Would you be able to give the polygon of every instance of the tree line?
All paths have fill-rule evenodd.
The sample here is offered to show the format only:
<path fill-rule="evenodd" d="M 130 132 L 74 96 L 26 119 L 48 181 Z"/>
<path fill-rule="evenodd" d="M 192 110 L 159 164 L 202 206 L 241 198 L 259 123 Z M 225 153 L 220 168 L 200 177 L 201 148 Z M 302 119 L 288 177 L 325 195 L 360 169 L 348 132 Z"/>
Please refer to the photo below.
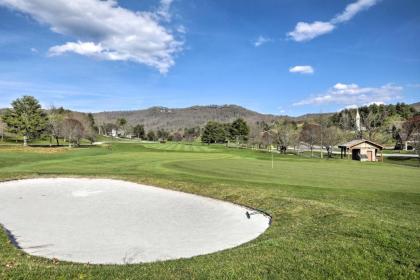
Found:
<path fill-rule="evenodd" d="M 204 129 L 201 137 L 201 141 L 208 144 L 215 143 L 225 143 L 226 141 L 247 142 L 249 134 L 250 129 L 246 122 L 241 118 L 237 118 L 234 122 L 230 123 L 221 123 L 213 121 L 208 122 Z"/>
<path fill-rule="evenodd" d="M 23 142 L 25 146 L 31 141 L 41 137 L 48 137 L 50 141 L 50 145 L 59 145 L 60 138 L 70 146 L 80 146 L 82 138 L 88 139 L 91 143 L 95 141 L 97 132 L 94 119 L 92 114 L 79 114 L 60 108 L 53 107 L 47 110 L 43 110 L 38 100 L 31 96 L 24 96 L 13 101 L 11 105 L 12 108 L 6 110 L 2 115 L 0 124 L 0 128 L 2 140 L 4 140 L 4 135 L 6 130 L 10 133 L 23 137 Z"/>
<path fill-rule="evenodd" d="M 204 127 L 182 128 L 175 131 L 169 131 L 164 129 L 150 130 L 146 131 L 145 126 L 140 123 L 133 126 L 129 125 L 126 119 L 118 118 L 114 123 L 96 124 L 92 114 L 75 113 L 61 108 L 51 108 L 44 111 L 36 98 L 29 96 L 25 96 L 12 102 L 12 108 L 6 110 L 1 117 L 0 126 L 1 139 L 3 140 L 6 131 L 22 136 L 25 144 L 30 141 L 39 137 L 49 137 L 51 144 L 59 145 L 60 138 L 71 146 L 80 145 L 81 139 L 88 139 L 92 144 L 98 134 L 110 136 L 134 138 L 152 141 L 200 141 L 207 144 L 233 142 L 238 144 L 261 148 L 270 148 L 274 146 L 281 152 L 285 152 L 289 147 L 298 152 L 302 145 L 307 147 L 313 152 L 316 147 L 326 150 L 329 157 L 332 153 L 332 148 L 341 142 L 349 141 L 358 138 L 364 138 L 381 143 L 395 143 L 396 148 L 414 148 L 420 141 L 420 114 L 411 106 L 401 103 L 394 105 L 376 105 L 364 106 L 357 109 L 346 109 L 329 116 L 320 114 L 308 121 L 296 121 L 289 118 L 277 119 L 269 123 L 263 121 L 249 124 L 243 119 L 239 118 L 230 123 L 224 123 L 209 121 Z M 356 115 L 358 109 L 361 120 L 361 130 L 356 129 Z"/>
<path fill-rule="evenodd" d="M 115 123 L 106 123 L 98 126 L 98 133 L 105 136 L 108 136 L 124 138 L 136 138 L 141 140 L 156 141 L 186 141 L 191 142 L 196 140 L 201 135 L 202 129 L 199 127 L 179 129 L 176 131 L 169 131 L 162 128 L 155 130 L 150 130 L 146 131 L 144 124 L 137 124 L 133 126 L 128 125 L 126 119 L 122 118 L 118 118 Z"/>
<path fill-rule="evenodd" d="M 356 125 L 355 121 L 357 110 L 359 111 L 361 123 L 361 131 L 358 131 L 356 137 L 363 138 L 381 143 L 389 143 L 394 142 L 397 149 L 407 145 L 408 141 L 416 142 L 418 131 L 418 119 L 419 113 L 412 106 L 402 103 L 398 103 L 395 105 L 379 105 L 373 104 L 369 106 L 363 106 L 356 109 L 346 109 L 334 114 L 330 119 L 332 124 L 346 131 L 356 131 Z"/>

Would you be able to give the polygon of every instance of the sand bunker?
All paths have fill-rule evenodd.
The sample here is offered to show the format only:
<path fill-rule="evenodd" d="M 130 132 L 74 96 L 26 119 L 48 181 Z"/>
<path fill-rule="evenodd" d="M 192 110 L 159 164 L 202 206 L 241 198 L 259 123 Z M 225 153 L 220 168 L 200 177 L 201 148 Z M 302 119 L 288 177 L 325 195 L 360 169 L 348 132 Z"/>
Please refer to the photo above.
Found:
<path fill-rule="evenodd" d="M 103 179 L 83 179 L 57 178 L 55 179 L 32 179 L 0 183 L 0 222 L 16 242 L 17 246 L 32 255 L 68 261 L 99 264 L 114 264 L 137 263 L 183 258 L 206 254 L 234 247 L 256 238 L 268 228 L 270 219 L 265 215 L 237 205 L 200 196 L 122 181 Z M 246 211 L 252 214 L 248 219 Z"/>

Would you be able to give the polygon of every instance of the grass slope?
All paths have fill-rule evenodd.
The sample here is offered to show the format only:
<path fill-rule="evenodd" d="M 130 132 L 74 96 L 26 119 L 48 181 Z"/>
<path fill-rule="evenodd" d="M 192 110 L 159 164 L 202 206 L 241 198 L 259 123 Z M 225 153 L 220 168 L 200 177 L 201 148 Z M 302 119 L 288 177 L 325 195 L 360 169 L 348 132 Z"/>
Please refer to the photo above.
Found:
<path fill-rule="evenodd" d="M 362 163 L 343 160 L 308 159 L 276 155 L 271 169 L 271 154 L 246 150 L 227 149 L 221 146 L 169 144 L 114 144 L 110 147 L 97 147 L 81 149 L 64 149 L 0 147 L 0 180 L 42 176 L 85 176 L 119 178 L 203 195 L 246 205 L 266 211 L 273 217 L 272 226 L 258 239 L 234 249 L 195 258 L 139 265 L 117 266 L 100 266 L 66 263 L 29 256 L 16 249 L 9 241 L 5 232 L 0 231 L 0 279 L 279 279 L 355 279 L 414 279 L 420 276 L 420 168 L 384 163 Z"/>

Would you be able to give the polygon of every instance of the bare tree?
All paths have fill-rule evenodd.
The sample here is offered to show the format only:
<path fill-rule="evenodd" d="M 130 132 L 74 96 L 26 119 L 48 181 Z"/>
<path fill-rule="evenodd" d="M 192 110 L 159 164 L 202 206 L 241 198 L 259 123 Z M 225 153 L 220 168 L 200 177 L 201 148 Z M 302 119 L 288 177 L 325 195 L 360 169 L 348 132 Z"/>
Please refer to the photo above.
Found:
<path fill-rule="evenodd" d="M 320 113 L 318 118 L 319 132 L 319 139 L 320 149 L 320 157 L 323 158 L 324 139 L 324 135 L 326 127 L 326 121 L 322 113 Z"/>
<path fill-rule="evenodd" d="M 283 152 L 286 152 L 288 146 L 292 144 L 293 141 L 295 144 L 295 139 L 293 139 L 296 135 L 297 126 L 293 123 L 286 120 L 284 121 L 280 123 L 276 123 L 274 127 L 271 130 L 274 142 L 278 144 L 278 149 Z"/>
<path fill-rule="evenodd" d="M 295 131 L 294 129 L 290 135 L 290 145 L 293 146 L 293 149 L 296 153 L 296 147 L 300 148 L 299 147 L 300 141 L 300 132 L 296 127 Z M 299 154 L 299 149 L 298 152 Z"/>
<path fill-rule="evenodd" d="M 59 146 L 59 138 L 63 136 L 62 135 L 64 116 L 63 113 L 58 109 L 52 106 L 48 113 L 47 130 L 50 135 L 50 139 L 54 138 L 56 142 L 56 145 Z"/>
<path fill-rule="evenodd" d="M 90 141 L 90 144 L 93 144 L 96 140 L 97 132 L 94 127 L 87 125 L 89 126 L 85 126 L 84 124 L 84 128 L 83 137 Z"/>
<path fill-rule="evenodd" d="M 4 136 L 6 128 L 6 124 L 3 122 L 2 121 L 0 117 L 0 135 L 2 143 L 4 140 Z"/>
<path fill-rule="evenodd" d="M 415 138 L 416 134 L 420 131 L 420 114 L 409 119 L 403 123 L 400 131 L 398 134 L 398 139 L 400 143 L 400 145 L 404 145 L 404 149 L 407 150 L 408 144 L 407 144 L 410 139 Z"/>
<path fill-rule="evenodd" d="M 66 118 L 68 119 L 72 119 L 76 120 L 81 123 L 83 130 L 81 137 L 86 139 L 90 141 L 91 145 L 95 140 L 96 142 L 96 138 L 98 131 L 98 129 L 95 124 L 95 121 L 92 114 L 83 114 L 75 112 L 70 112 L 72 113 L 68 113 Z"/>
<path fill-rule="evenodd" d="M 419 162 L 420 165 L 420 130 L 418 130 L 417 133 L 414 138 L 414 147 L 418 156 Z"/>
<path fill-rule="evenodd" d="M 323 142 L 326 147 L 327 151 L 328 158 L 331 158 L 332 156 L 333 147 L 338 144 L 341 140 L 342 142 L 342 134 L 341 130 L 337 127 L 331 126 L 333 127 L 330 127 L 324 128 L 323 133 Z"/>
<path fill-rule="evenodd" d="M 305 123 L 300 134 L 300 140 L 304 142 L 308 145 L 309 145 L 311 152 L 311 157 L 313 157 L 313 151 L 314 145 L 318 142 L 320 133 L 320 127 L 317 125 L 313 124 Z"/>
<path fill-rule="evenodd" d="M 68 118 L 63 121 L 63 132 L 64 136 L 68 139 L 69 145 L 69 147 L 72 147 L 72 144 L 79 146 L 80 145 L 80 141 L 82 138 L 84 134 L 84 128 L 81 122 L 75 119 Z"/>
<path fill-rule="evenodd" d="M 249 143 L 253 149 L 254 148 L 260 143 L 260 139 L 261 129 L 256 125 L 254 124 L 250 126 L 250 132 L 248 144 Z"/>
<path fill-rule="evenodd" d="M 96 137 L 98 133 L 97 128 L 95 125 L 95 123 L 92 115 L 90 114 L 86 115 L 88 116 L 84 115 L 78 119 L 82 124 L 83 128 L 84 128 L 83 137 L 90 141 L 91 144 L 96 141 Z"/>
<path fill-rule="evenodd" d="M 183 135 L 184 139 L 188 142 L 192 142 L 197 138 L 200 136 L 200 127 L 197 127 L 193 128 L 184 128 L 184 132 Z"/>
<path fill-rule="evenodd" d="M 370 111 L 366 114 L 362 114 L 361 116 L 362 124 L 365 130 L 367 131 L 369 140 L 374 140 L 376 134 L 380 131 L 382 127 L 381 127 L 384 121 L 385 117 L 385 115 L 379 112 L 375 112 L 374 110 L 368 110 Z"/>
<path fill-rule="evenodd" d="M 273 138 L 274 138 L 271 132 L 269 131 L 263 131 L 260 135 L 260 145 L 262 145 L 266 148 L 273 143 Z"/>
<path fill-rule="evenodd" d="M 119 129 L 121 129 L 122 136 L 125 136 L 126 134 L 126 130 L 127 120 L 124 118 L 118 118 L 116 123 Z"/>
<path fill-rule="evenodd" d="M 353 130 L 355 126 L 354 122 L 355 116 L 353 116 L 351 110 L 345 109 L 347 110 L 343 110 L 340 114 L 341 114 L 339 122 L 340 127 L 345 130 Z"/>
<path fill-rule="evenodd" d="M 183 137 L 181 133 L 180 132 L 176 132 L 172 134 L 172 139 L 173 141 L 178 142 L 182 141 Z"/>

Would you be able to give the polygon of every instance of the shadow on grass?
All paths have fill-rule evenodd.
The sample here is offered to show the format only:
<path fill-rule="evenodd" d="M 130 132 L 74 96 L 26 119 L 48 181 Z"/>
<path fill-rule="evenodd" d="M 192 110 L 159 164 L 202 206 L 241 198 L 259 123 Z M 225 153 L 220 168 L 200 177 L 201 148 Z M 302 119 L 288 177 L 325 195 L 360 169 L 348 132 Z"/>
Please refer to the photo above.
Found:
<path fill-rule="evenodd" d="M 389 157 L 385 159 L 385 162 L 393 164 L 409 166 L 418 167 L 420 167 L 420 158 L 416 158 L 398 157 Z"/>

